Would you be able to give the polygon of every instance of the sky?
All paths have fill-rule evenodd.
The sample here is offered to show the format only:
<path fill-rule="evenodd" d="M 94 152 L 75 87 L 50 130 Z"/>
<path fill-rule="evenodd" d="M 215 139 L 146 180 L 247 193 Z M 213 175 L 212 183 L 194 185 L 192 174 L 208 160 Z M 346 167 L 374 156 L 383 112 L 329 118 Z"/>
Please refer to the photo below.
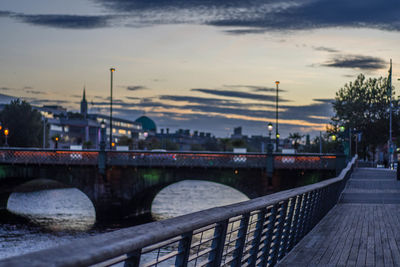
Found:
<path fill-rule="evenodd" d="M 388 77 L 389 59 L 393 59 L 393 86 L 399 86 L 400 70 L 400 2 L 396 0 L 379 1 L 365 0 L 283 0 L 89 0 L 16 0 L 0 2 L 0 102 L 7 102 L 14 97 L 22 98 L 34 105 L 60 105 L 78 112 L 84 86 L 89 104 L 89 112 L 109 114 L 110 68 L 114 66 L 113 111 L 114 116 L 132 120 L 144 115 L 153 119 L 159 128 L 196 130 L 200 132 L 210 132 L 218 137 L 231 136 L 234 128 L 241 126 L 245 135 L 267 135 L 267 123 L 275 123 L 276 88 L 275 81 L 279 81 L 279 132 L 283 138 L 294 132 L 315 136 L 324 130 L 333 115 L 332 102 L 338 90 L 361 73 L 369 77 Z"/>

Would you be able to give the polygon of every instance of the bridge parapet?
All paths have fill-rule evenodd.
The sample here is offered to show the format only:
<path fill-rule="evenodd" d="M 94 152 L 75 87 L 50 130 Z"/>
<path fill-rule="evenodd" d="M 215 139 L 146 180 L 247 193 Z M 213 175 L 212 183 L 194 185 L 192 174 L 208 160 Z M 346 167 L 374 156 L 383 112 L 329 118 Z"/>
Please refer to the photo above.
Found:
<path fill-rule="evenodd" d="M 107 166 L 127 166 L 150 167 L 203 167 L 210 168 L 214 167 L 223 168 L 265 168 L 268 155 L 260 153 L 248 153 L 240 154 L 236 153 L 200 152 L 162 152 L 140 151 L 106 151 Z M 67 150 L 56 150 L 22 149 L 0 149 L 0 163 L 13 164 L 36 164 L 91 165 L 97 165 L 100 151 L 92 150 L 75 151 Z M 274 165 L 276 169 L 325 169 L 336 170 L 338 156 L 331 154 L 273 154 L 274 160 Z"/>
<path fill-rule="evenodd" d="M 321 219 L 336 203 L 350 175 L 356 160 L 356 156 L 337 177 L 314 184 L 285 191 L 244 202 L 223 207 L 219 207 L 166 220 L 124 229 L 89 238 L 61 246 L 16 257 L 0 260 L 0 266 L 55 266 L 59 265 L 68 266 L 110 266 L 117 263 L 125 262 L 125 266 L 171 266 L 219 266 L 223 265 L 238 266 L 248 265 L 273 266 L 289 252 Z"/>

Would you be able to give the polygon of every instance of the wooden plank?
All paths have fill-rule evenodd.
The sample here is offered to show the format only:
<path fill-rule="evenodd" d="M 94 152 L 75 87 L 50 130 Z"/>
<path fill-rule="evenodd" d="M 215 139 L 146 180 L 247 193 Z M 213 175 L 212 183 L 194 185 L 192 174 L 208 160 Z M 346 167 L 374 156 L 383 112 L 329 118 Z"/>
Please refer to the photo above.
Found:
<path fill-rule="evenodd" d="M 320 227 L 316 227 L 310 231 L 310 233 L 304 237 L 299 244 L 295 246 L 291 252 L 285 258 L 285 262 L 292 264 L 304 264 L 308 263 L 309 259 L 308 259 L 316 250 L 311 250 L 309 249 L 320 245 L 321 242 L 326 238 L 326 234 L 321 234 L 319 230 L 320 228 L 327 229 L 327 233 L 331 232 L 329 228 L 331 224 L 332 220 L 339 220 L 337 215 L 340 210 L 335 208 L 333 208 L 318 225 Z"/>
<path fill-rule="evenodd" d="M 400 266 L 400 206 L 397 201 L 400 200 L 400 182 L 396 181 L 395 172 L 382 170 L 357 170 L 350 179 L 358 179 L 358 183 L 348 184 L 344 191 L 350 194 L 361 192 L 365 202 L 372 202 L 372 204 L 339 204 L 330 211 L 327 215 L 282 261 L 280 266 L 323 266 L 327 265 L 340 266 Z M 380 195 L 379 200 L 382 204 L 374 204 L 377 195 Z"/>
<path fill-rule="evenodd" d="M 344 242 L 345 234 L 351 223 L 353 217 L 349 211 L 350 206 L 346 205 L 341 205 L 337 207 L 340 208 L 341 212 L 340 216 L 342 220 L 341 221 L 338 225 L 334 234 L 330 239 L 325 241 L 328 245 L 328 246 L 317 265 L 327 265 L 332 264 L 331 259 L 333 256 L 334 258 L 335 251 L 341 249 L 338 247 L 342 246 L 341 242 Z"/>
<path fill-rule="evenodd" d="M 384 227 L 387 230 L 388 238 L 389 245 L 392 256 L 394 266 L 400 266 L 400 253 L 399 249 L 395 240 L 395 235 L 398 231 L 398 229 L 399 225 L 393 225 L 394 222 L 392 217 L 392 213 L 386 206 L 384 209 L 384 213 L 382 218 L 385 224 Z"/>
<path fill-rule="evenodd" d="M 382 208 L 380 205 L 375 205 L 374 208 L 373 212 L 374 220 L 373 230 L 374 234 L 375 254 L 375 262 L 376 266 L 384 266 L 384 256 L 382 239 L 381 234 L 380 223 L 381 219 L 379 216 L 378 210 Z"/>
<path fill-rule="evenodd" d="M 377 210 L 377 215 L 379 219 L 378 222 L 380 231 L 382 248 L 383 252 L 383 256 L 384 266 L 394 266 L 392 256 L 388 239 L 389 238 L 387 232 L 383 218 L 384 214 L 384 206 L 380 206 Z"/>
<path fill-rule="evenodd" d="M 337 259 L 335 262 L 335 264 L 342 266 L 346 265 L 347 261 L 349 258 L 351 254 L 351 250 L 354 242 L 358 227 L 362 224 L 362 220 L 360 218 L 362 213 L 359 207 L 359 205 L 352 205 L 352 209 L 350 211 L 353 215 L 354 216 L 353 221 L 348 232 L 345 235 L 347 236 L 341 251 L 337 254 Z"/>
<path fill-rule="evenodd" d="M 375 246 L 374 242 L 375 236 L 373 231 L 374 229 L 374 224 L 373 207 L 376 205 L 368 205 L 367 208 L 367 213 L 366 215 L 368 219 L 368 227 L 366 239 L 367 244 L 366 255 L 366 266 L 375 266 Z"/>
<path fill-rule="evenodd" d="M 365 224 L 364 213 L 364 209 L 363 205 L 356 204 L 356 208 L 357 207 L 359 211 L 357 228 L 355 229 L 354 236 L 350 251 L 350 254 L 347 260 L 347 265 L 350 266 L 355 266 L 357 262 L 358 252 L 360 246 L 362 233 L 363 225 Z"/>

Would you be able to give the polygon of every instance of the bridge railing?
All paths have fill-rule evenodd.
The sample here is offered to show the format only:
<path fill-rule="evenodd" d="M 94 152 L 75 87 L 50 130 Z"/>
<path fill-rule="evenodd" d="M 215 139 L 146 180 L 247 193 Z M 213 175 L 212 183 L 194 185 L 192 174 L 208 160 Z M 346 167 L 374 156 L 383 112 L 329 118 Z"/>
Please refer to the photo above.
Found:
<path fill-rule="evenodd" d="M 170 219 L 151 223 L 107 233 L 92 237 L 69 244 L 16 257 L 8 258 L 0 261 L 0 266 L 110 266 L 121 262 L 126 266 L 219 266 L 223 265 L 238 266 L 273 266 L 289 252 L 306 233 L 310 231 L 336 203 L 351 173 L 356 158 L 354 158 L 341 173 L 338 177 L 314 184 L 281 192 L 244 202 L 222 207 L 218 207 Z"/>
<path fill-rule="evenodd" d="M 107 165 L 112 166 L 178 167 L 232 167 L 255 168 L 266 168 L 267 156 L 265 153 L 246 153 L 216 152 L 163 152 L 141 151 L 106 151 Z M 99 150 L 83 150 L 79 151 L 71 150 L 44 150 L 38 149 L 2 148 L 0 151 L 0 163 L 19 164 L 54 164 L 77 165 L 98 165 Z M 273 154 L 275 168 L 282 169 L 335 169 L 337 156 L 332 154 Z"/>
<path fill-rule="evenodd" d="M 109 151 L 107 154 L 107 163 L 110 165 L 147 166 L 163 166 L 186 167 L 233 167 L 256 168 L 265 168 L 268 155 L 264 153 L 243 153 L 219 152 L 157 152 L 135 151 L 127 152 Z M 274 164 L 276 168 L 295 169 L 335 169 L 337 156 L 332 154 L 273 154 L 274 158 Z"/>
<path fill-rule="evenodd" d="M 54 164 L 77 165 L 96 165 L 98 158 L 98 151 L 82 151 L 60 150 L 50 150 L 9 148 L 5 149 L 0 149 L 0 163 L 21 164 Z"/>

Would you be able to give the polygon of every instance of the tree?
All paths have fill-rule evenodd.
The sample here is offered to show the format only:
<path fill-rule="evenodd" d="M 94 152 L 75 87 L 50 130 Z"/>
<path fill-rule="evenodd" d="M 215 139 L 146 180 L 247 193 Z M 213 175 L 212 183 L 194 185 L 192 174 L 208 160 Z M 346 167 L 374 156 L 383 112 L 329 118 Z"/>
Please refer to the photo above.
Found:
<path fill-rule="evenodd" d="M 133 139 L 127 136 L 121 136 L 118 141 L 118 145 L 123 146 L 127 146 L 130 148 L 128 149 L 133 149 Z"/>
<path fill-rule="evenodd" d="M 294 149 L 296 149 L 297 150 L 301 140 L 304 136 L 297 132 L 293 133 L 290 133 L 288 138 L 291 140 L 292 140 L 293 145 Z"/>
<path fill-rule="evenodd" d="M 7 128 L 9 129 L 8 144 L 15 147 L 38 147 L 42 144 L 43 132 L 43 123 L 40 112 L 36 110 L 32 109 L 31 105 L 25 101 L 22 101 L 19 99 L 12 101 L 4 107 L 3 111 L 1 111 L 0 116 L 3 129 Z"/>
<path fill-rule="evenodd" d="M 232 148 L 231 139 L 229 138 L 220 138 L 219 141 L 220 145 L 222 149 L 221 150 L 225 152 L 231 150 L 232 150 Z"/>
<path fill-rule="evenodd" d="M 348 129 L 355 129 L 362 133 L 363 137 L 361 147 L 365 158 L 367 150 L 375 151 L 376 147 L 386 143 L 388 139 L 389 125 L 389 102 L 390 96 L 387 89 L 388 85 L 386 78 L 372 78 L 366 79 L 364 75 L 360 73 L 355 81 L 344 85 L 336 94 L 335 100 L 333 103 L 333 108 L 335 113 L 331 123 L 331 131 L 337 133 L 338 126 L 344 126 Z M 397 101 L 393 101 L 395 111 L 398 105 Z M 394 95 L 394 90 L 392 90 L 392 98 Z"/>

